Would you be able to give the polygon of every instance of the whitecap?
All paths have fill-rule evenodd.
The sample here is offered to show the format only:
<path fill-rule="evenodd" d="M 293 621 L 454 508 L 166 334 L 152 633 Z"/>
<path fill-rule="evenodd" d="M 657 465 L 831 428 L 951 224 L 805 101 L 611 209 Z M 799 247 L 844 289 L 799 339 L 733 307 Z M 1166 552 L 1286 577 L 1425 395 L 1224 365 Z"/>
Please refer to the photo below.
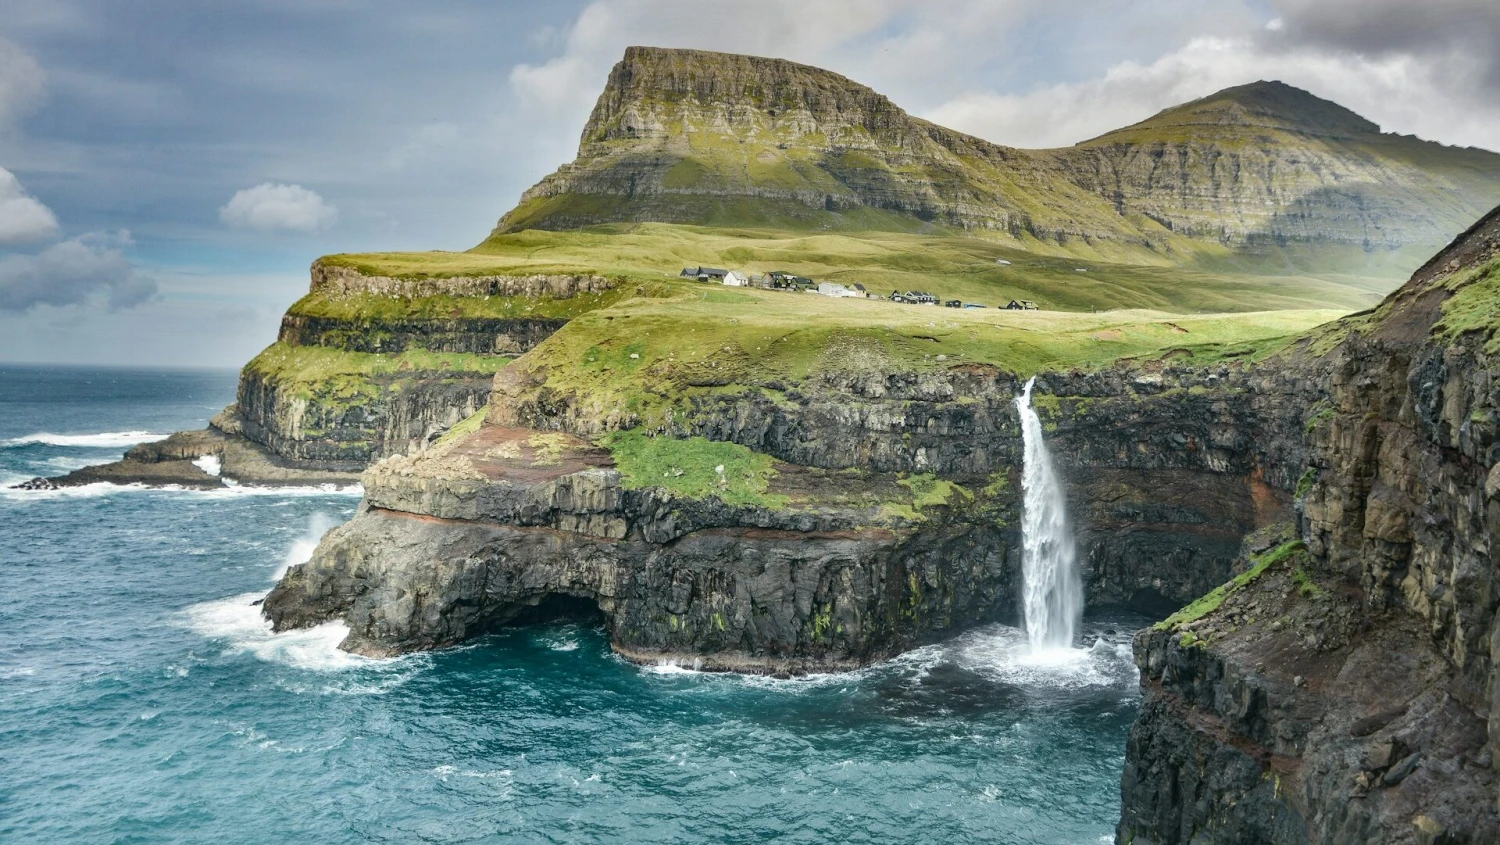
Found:
<path fill-rule="evenodd" d="M 222 467 L 221 459 L 216 455 L 211 454 L 202 456 L 191 462 L 208 475 L 216 477 L 220 476 Z"/>
<path fill-rule="evenodd" d="M 272 576 L 273 582 L 280 581 L 288 569 L 295 565 L 309 562 L 321 538 L 339 522 L 325 513 L 317 512 L 309 517 L 306 529 L 291 545 L 280 566 Z"/>
<path fill-rule="evenodd" d="M 41 432 L 1 441 L 6 446 L 48 445 L 62 447 L 91 448 L 116 448 L 133 446 L 140 443 L 164 439 L 170 435 L 138 430 L 117 432 L 108 432 L 89 434 L 58 434 L 47 432 Z"/>
<path fill-rule="evenodd" d="M 208 488 L 184 487 L 180 485 L 149 486 L 141 483 L 119 484 L 107 482 L 98 482 L 49 490 L 24 490 L 12 489 L 12 485 L 21 483 L 33 477 L 7 475 L 0 485 L 0 495 L 13 499 L 37 500 L 65 498 L 92 498 L 120 493 L 138 493 L 171 494 L 208 498 L 264 497 L 277 498 L 302 498 L 332 496 L 360 498 L 365 492 L 360 484 L 343 486 L 328 484 L 316 486 L 254 486 L 242 485 Z"/>
<path fill-rule="evenodd" d="M 183 611 L 187 627 L 208 638 L 225 641 L 232 651 L 249 653 L 262 660 L 314 671 L 338 671 L 379 665 L 391 661 L 368 658 L 344 652 L 337 647 L 349 633 L 348 626 L 340 622 L 331 622 L 311 628 L 273 634 L 271 623 L 262 616 L 260 607 L 256 602 L 264 597 L 263 593 L 255 592 L 193 605 Z"/>

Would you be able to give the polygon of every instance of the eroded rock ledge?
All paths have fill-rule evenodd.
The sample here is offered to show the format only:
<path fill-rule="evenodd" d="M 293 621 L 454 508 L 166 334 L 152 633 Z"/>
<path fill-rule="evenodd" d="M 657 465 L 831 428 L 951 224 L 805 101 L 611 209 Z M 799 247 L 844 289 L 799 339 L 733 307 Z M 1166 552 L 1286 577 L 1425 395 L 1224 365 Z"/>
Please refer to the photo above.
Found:
<path fill-rule="evenodd" d="M 998 524 L 985 531 L 908 525 L 864 507 L 735 507 L 717 500 L 681 500 L 660 489 L 625 489 L 607 453 L 569 435 L 490 427 L 416 456 L 389 460 L 366 473 L 367 501 L 358 518 L 328 534 L 309 563 L 293 568 L 265 601 L 264 609 L 279 631 L 341 618 L 352 628 L 343 648 L 376 656 L 454 644 L 508 623 L 561 596 L 586 600 L 604 613 L 614 649 L 631 660 L 677 660 L 706 669 L 780 673 L 849 669 L 898 653 L 958 629 L 1009 616 L 1016 604 L 1012 537 Z M 839 480 L 803 477 L 802 490 Z"/>
<path fill-rule="evenodd" d="M 1415 275 L 1374 313 L 1351 318 L 1347 337 L 1323 356 L 1298 363 L 1328 386 L 1303 430 L 1308 467 L 1298 485 L 1298 546 L 1273 567 L 1247 569 L 1230 595 L 1198 603 L 1135 641 L 1145 700 L 1126 752 L 1120 843 L 1487 843 L 1500 841 L 1495 759 L 1500 741 L 1496 661 L 1500 654 L 1500 584 L 1494 558 L 1500 525 L 1500 367 L 1491 349 L 1492 328 L 1456 334 L 1443 305 L 1461 291 L 1474 304 L 1472 285 L 1493 285 L 1494 260 L 1500 253 L 1500 213 L 1493 213 Z"/>

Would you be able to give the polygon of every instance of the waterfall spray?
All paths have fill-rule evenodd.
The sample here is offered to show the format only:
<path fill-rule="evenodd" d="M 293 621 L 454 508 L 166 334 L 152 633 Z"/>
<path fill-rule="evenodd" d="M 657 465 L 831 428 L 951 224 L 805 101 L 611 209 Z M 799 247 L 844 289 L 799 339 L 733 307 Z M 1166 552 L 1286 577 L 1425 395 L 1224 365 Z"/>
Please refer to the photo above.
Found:
<path fill-rule="evenodd" d="M 1082 587 L 1075 560 L 1075 547 L 1067 519 L 1064 489 L 1044 440 L 1040 421 L 1030 404 L 1034 377 L 1027 382 L 1016 403 L 1022 426 L 1024 449 L 1023 477 L 1023 606 L 1026 630 L 1033 651 L 1071 647 L 1082 613 Z"/>

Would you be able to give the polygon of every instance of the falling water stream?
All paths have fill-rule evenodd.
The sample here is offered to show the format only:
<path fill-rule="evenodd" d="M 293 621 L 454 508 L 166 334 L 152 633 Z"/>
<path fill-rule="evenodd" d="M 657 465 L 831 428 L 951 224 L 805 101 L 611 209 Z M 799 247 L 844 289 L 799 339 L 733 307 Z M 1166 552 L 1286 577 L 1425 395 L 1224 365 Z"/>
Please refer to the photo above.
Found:
<path fill-rule="evenodd" d="M 1044 439 L 1040 421 L 1031 404 L 1034 377 L 1026 385 L 1016 403 L 1022 426 L 1024 449 L 1023 477 L 1023 608 L 1026 631 L 1033 653 L 1070 648 L 1082 617 L 1082 587 L 1076 564 L 1075 548 L 1066 513 L 1065 492 Z"/>

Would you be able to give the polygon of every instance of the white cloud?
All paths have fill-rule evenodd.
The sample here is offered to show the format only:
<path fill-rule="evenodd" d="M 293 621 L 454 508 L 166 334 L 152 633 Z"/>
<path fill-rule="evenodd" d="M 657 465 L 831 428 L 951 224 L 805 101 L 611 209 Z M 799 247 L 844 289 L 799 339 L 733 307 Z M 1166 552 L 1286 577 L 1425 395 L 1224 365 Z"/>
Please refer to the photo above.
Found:
<path fill-rule="evenodd" d="M 51 210 L 37 199 L 26 193 L 14 175 L 0 166 L 0 247 L 46 240 L 55 237 L 58 231 L 58 223 Z"/>
<path fill-rule="evenodd" d="M 75 305 L 100 297 L 112 309 L 128 308 L 146 302 L 155 296 L 157 288 L 155 280 L 139 272 L 123 252 L 133 243 L 127 231 L 113 233 L 92 233 L 54 244 L 34 255 L 17 254 L 0 257 L 0 311 L 24 312 L 40 305 L 62 306 Z"/>
<path fill-rule="evenodd" d="M 0 127 L 13 122 L 32 108 L 41 100 L 45 88 L 46 76 L 42 68 L 32 57 L 11 41 L 0 36 Z"/>
<path fill-rule="evenodd" d="M 1273 31 L 1265 38 L 1193 38 L 1185 46 L 1148 64 L 1121 62 L 1096 79 L 1042 87 L 1022 95 L 978 91 L 966 93 L 924 115 L 939 123 L 1004 144 L 1025 147 L 1047 147 L 1071 144 L 1144 119 L 1160 110 L 1233 86 L 1261 79 L 1278 79 L 1343 105 L 1382 125 L 1385 131 L 1411 133 L 1449 143 L 1500 148 L 1500 102 L 1486 102 L 1448 84 L 1453 68 L 1398 52 L 1377 56 L 1320 47 L 1283 44 Z"/>
<path fill-rule="evenodd" d="M 332 225 L 337 220 L 337 209 L 328 203 L 317 193 L 297 185 L 266 183 L 236 192 L 229 202 L 220 209 L 220 220 L 228 226 L 266 231 L 278 230 L 315 231 Z"/>

